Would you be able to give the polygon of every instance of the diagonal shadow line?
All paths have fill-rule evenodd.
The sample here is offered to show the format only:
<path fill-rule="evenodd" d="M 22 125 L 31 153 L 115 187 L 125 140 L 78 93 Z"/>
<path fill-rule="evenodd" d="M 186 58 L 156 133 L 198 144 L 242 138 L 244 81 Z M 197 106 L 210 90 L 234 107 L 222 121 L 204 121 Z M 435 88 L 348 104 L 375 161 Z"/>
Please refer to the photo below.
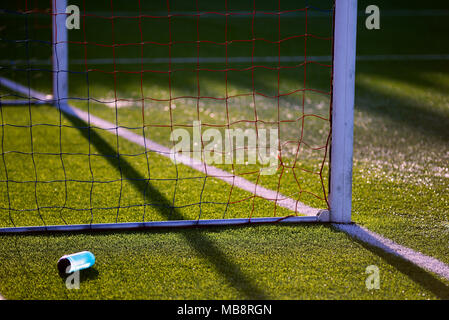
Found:
<path fill-rule="evenodd" d="M 373 86 L 369 86 L 361 81 L 356 81 L 356 109 L 390 119 L 395 122 L 400 126 L 404 126 L 414 131 L 419 130 L 426 135 L 430 135 L 445 142 L 449 137 L 449 132 L 447 129 L 449 126 L 449 118 L 446 114 L 423 102 L 419 104 L 411 98 L 402 97 L 390 92 L 386 92 Z M 389 74 L 388 79 L 398 79 L 407 83 L 416 84 L 413 81 L 391 76 Z M 376 97 L 376 101 L 386 101 L 379 105 L 372 103 L 372 97 Z"/>
<path fill-rule="evenodd" d="M 124 158 L 119 158 L 115 149 L 95 131 L 89 129 L 87 123 L 80 119 L 69 115 L 65 115 L 80 132 L 98 151 L 109 162 L 111 166 L 122 172 L 123 176 L 126 176 L 134 187 L 143 194 L 146 189 L 145 196 L 150 203 L 159 203 L 154 207 L 162 215 L 171 220 L 185 220 L 179 209 L 173 207 L 172 203 L 156 188 L 150 183 Z M 267 295 L 259 288 L 252 281 L 238 266 L 228 259 L 221 249 L 203 234 L 201 230 L 184 230 L 180 232 L 191 246 L 206 260 L 213 264 L 216 270 L 225 277 L 228 282 L 248 299 L 268 299 Z"/>
<path fill-rule="evenodd" d="M 369 251 L 378 256 L 389 264 L 396 268 L 400 272 L 408 276 L 413 281 L 434 294 L 434 295 L 443 300 L 449 300 L 449 286 L 432 274 L 411 262 L 403 258 L 383 250 L 373 245 L 367 243 L 357 238 L 347 234 L 351 239 Z M 345 231 L 333 226 L 328 226 L 334 231 L 346 233 Z"/>

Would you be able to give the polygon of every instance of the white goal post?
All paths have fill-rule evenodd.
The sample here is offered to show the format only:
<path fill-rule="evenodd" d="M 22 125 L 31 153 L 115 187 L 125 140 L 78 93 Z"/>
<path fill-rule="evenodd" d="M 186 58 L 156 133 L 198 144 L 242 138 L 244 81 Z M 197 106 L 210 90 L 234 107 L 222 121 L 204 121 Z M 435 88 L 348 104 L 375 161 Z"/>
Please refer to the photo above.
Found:
<path fill-rule="evenodd" d="M 72 225 L 28 227 L 0 228 L 0 233 L 18 232 L 57 231 L 128 229 L 133 229 L 153 227 L 181 227 L 202 225 L 206 226 L 223 225 L 237 225 L 251 223 L 267 223 L 280 222 L 284 223 L 313 222 L 351 223 L 352 183 L 354 112 L 355 76 L 357 22 L 357 0 L 335 0 L 332 74 L 332 101 L 329 188 L 329 212 L 311 208 L 304 205 L 304 210 L 308 210 L 312 213 L 305 217 L 234 219 L 148 222 L 81 225 Z M 53 44 L 52 65 L 53 71 L 53 97 L 51 101 L 59 110 L 81 118 L 95 119 L 95 117 L 87 114 L 69 105 L 69 87 L 68 76 L 69 65 L 68 32 L 66 26 L 66 16 L 67 0 L 56 0 L 52 2 Z M 140 138 L 124 129 L 120 129 L 123 135 L 129 140 L 139 144 Z M 21 86 L 12 84 L 5 79 L 0 78 L 1 84 L 19 92 Z M 280 200 L 279 205 L 289 209 L 299 202 L 295 200 L 287 199 L 284 206 Z M 245 190 L 253 190 L 253 184 L 243 181 L 237 186 Z M 260 187 L 259 197 L 272 191 Z M 190 166 L 201 171 L 202 165 Z M 208 170 L 218 170 L 212 166 Z M 98 119 L 100 128 L 102 119 Z M 156 150 L 164 147 L 156 146 Z M 245 189 L 245 183 L 249 184 Z M 294 204 L 288 203 L 289 200 Z"/>
<path fill-rule="evenodd" d="M 56 1 L 52 1 L 52 10 L 53 14 L 52 19 L 52 29 L 53 51 L 52 56 L 53 78 L 53 96 L 55 106 L 67 105 L 69 96 L 68 91 L 68 76 L 69 64 L 68 31 L 66 25 L 66 16 L 67 0 L 58 0 Z"/>
<path fill-rule="evenodd" d="M 356 46 L 357 24 L 357 0 L 336 0 L 334 39 L 333 88 L 332 128 L 330 188 L 329 192 L 330 210 L 331 221 L 337 223 L 351 223 L 352 186 L 353 146 L 354 114 L 355 78 Z"/>

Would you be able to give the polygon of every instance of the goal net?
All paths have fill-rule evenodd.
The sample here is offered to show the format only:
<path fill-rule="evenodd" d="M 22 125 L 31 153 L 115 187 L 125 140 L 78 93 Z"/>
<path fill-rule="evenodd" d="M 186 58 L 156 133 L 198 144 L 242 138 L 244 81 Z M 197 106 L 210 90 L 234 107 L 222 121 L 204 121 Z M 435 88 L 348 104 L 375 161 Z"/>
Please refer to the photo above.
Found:
<path fill-rule="evenodd" d="M 0 7 L 0 115 L 1 119 L 0 200 L 0 231 L 7 232 L 54 230 L 98 229 L 279 222 L 311 222 L 326 221 L 347 222 L 350 217 L 350 186 L 347 179 L 352 157 L 352 93 L 345 88 L 352 85 L 355 36 L 338 26 L 355 26 L 356 1 L 291 1 L 283 0 L 163 1 L 115 0 L 37 1 L 12 1 Z"/>

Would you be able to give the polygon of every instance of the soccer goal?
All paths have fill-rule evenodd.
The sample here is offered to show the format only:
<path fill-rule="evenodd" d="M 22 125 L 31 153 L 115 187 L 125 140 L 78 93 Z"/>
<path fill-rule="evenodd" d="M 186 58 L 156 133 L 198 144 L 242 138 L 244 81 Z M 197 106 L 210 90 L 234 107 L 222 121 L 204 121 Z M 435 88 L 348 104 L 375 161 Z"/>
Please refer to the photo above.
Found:
<path fill-rule="evenodd" d="M 0 9 L 0 114 L 1 120 L 0 233 L 121 229 L 310 222 L 351 223 L 353 120 L 357 12 L 357 0 L 288 1 L 284 0 L 162 1 L 80 1 L 54 0 L 27 2 L 13 2 Z"/>

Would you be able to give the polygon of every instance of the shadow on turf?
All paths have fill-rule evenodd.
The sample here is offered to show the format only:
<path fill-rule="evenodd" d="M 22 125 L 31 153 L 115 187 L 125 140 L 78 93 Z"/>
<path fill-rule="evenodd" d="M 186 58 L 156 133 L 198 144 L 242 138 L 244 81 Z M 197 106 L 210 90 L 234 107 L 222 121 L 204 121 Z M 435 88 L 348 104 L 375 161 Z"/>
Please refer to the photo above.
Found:
<path fill-rule="evenodd" d="M 436 109 L 432 105 L 421 100 L 417 101 L 410 92 L 410 97 L 402 97 L 390 92 L 356 81 L 356 108 L 363 111 L 393 120 L 400 126 L 404 126 L 409 128 L 414 131 L 420 131 L 424 134 L 429 135 L 446 142 L 449 137 L 449 119 L 446 114 Z M 441 94 L 447 94 L 447 89 L 443 84 L 439 84 L 423 77 L 422 73 L 422 69 L 410 66 L 392 65 L 382 61 L 382 64 L 373 64 L 373 66 L 369 66 L 365 64 L 361 65 L 360 72 L 368 76 L 372 75 L 422 88 L 426 88 L 437 91 Z M 433 64 L 427 64 L 428 67 L 427 72 L 440 72 L 442 71 Z"/>
<path fill-rule="evenodd" d="M 387 92 L 373 86 L 369 86 L 357 81 L 356 86 L 356 109 L 393 120 L 400 126 L 405 126 L 414 131 L 421 131 L 445 142 L 449 139 L 449 117 L 424 100 L 416 100 L 410 91 L 410 97 L 396 95 L 391 92 Z M 432 80 L 424 74 L 436 74 L 446 72 L 448 69 L 444 63 L 440 65 L 434 62 L 416 64 L 412 63 L 403 63 L 380 61 L 381 62 L 357 63 L 357 74 L 373 75 L 407 84 L 421 88 L 435 91 L 442 95 L 447 95 L 448 86 L 437 79 Z M 276 81 L 272 86 L 268 86 L 264 77 L 255 77 L 254 82 L 254 89 L 261 94 L 273 96 L 277 94 L 277 85 Z M 253 88 L 252 78 L 234 77 L 228 81 L 243 92 L 252 92 Z M 307 79 L 307 87 L 326 91 L 330 90 L 320 77 L 312 78 L 310 74 Z M 281 79 L 290 83 L 297 83 L 293 87 L 301 87 L 301 77 L 293 72 L 280 74 Z M 301 104 L 298 94 L 283 96 L 283 99 L 293 104 Z M 217 81 L 217 75 L 213 74 L 207 76 L 209 80 Z M 189 81 L 195 81 L 194 75 Z"/>
<path fill-rule="evenodd" d="M 411 91 L 408 96 L 398 96 L 392 92 L 384 91 L 379 88 L 356 81 L 356 109 L 364 112 L 390 119 L 400 126 L 404 126 L 414 131 L 418 131 L 444 141 L 449 140 L 449 117 L 429 103 L 421 99 L 417 101 Z M 424 64 L 405 63 L 400 64 L 396 62 L 380 61 L 381 62 L 357 63 L 357 73 L 376 76 L 425 89 L 433 90 L 442 95 L 447 95 L 448 88 L 445 84 L 425 77 L 424 70 L 426 74 L 446 72 L 447 67 L 432 62 Z M 253 78 L 250 74 L 246 77 L 238 77 L 231 74 L 228 80 L 228 84 L 238 88 L 240 93 L 250 93 L 254 90 L 260 94 L 275 97 L 278 89 L 276 80 L 272 85 L 267 84 L 266 77 L 260 75 Z M 300 70 L 285 72 L 280 74 L 281 80 L 291 84 L 291 90 L 303 87 Z M 323 77 L 308 75 L 307 80 L 307 87 L 327 91 L 331 90 L 323 79 L 326 74 L 317 73 Z M 186 83 L 195 83 L 196 75 L 182 77 L 182 81 L 173 81 L 174 90 L 182 92 Z M 301 105 L 301 95 L 297 94 L 283 95 L 281 105 L 286 101 L 294 104 Z M 205 82 L 218 83 L 223 81 L 220 74 L 214 73 L 200 76 Z M 185 95 L 195 96 L 196 92 L 186 90 Z M 285 94 L 286 89 L 282 88 L 280 93 Z M 277 104 L 276 98 L 272 98 L 273 103 Z"/>
<path fill-rule="evenodd" d="M 449 300 L 449 287 L 443 282 L 437 278 L 437 277 L 411 262 L 387 252 L 379 248 L 362 241 L 349 235 L 346 235 L 352 240 L 358 243 L 363 247 L 381 258 L 388 264 L 393 266 L 400 272 L 408 276 L 413 281 L 417 283 L 427 290 L 431 292 L 440 299 Z M 329 227 L 338 232 L 345 232 L 334 227 Z"/>
<path fill-rule="evenodd" d="M 118 157 L 116 150 L 105 140 L 93 130 L 89 130 L 87 124 L 83 121 L 77 118 L 70 116 L 66 116 L 81 133 L 113 167 L 120 171 L 122 176 L 132 183 L 137 190 L 144 194 L 148 203 L 155 204 L 154 208 L 163 216 L 170 220 L 183 220 L 184 218 L 177 208 L 174 208 L 171 202 L 165 197 L 161 193 L 158 189 L 153 186 L 128 162 L 125 159 Z M 267 295 L 253 283 L 251 279 L 244 274 L 237 265 L 230 261 L 222 251 L 209 239 L 198 230 L 193 231 L 187 229 L 179 231 L 184 237 L 192 248 L 193 248 L 206 260 L 213 264 L 216 270 L 226 278 L 228 282 L 242 294 L 247 299 L 268 299 Z"/>

